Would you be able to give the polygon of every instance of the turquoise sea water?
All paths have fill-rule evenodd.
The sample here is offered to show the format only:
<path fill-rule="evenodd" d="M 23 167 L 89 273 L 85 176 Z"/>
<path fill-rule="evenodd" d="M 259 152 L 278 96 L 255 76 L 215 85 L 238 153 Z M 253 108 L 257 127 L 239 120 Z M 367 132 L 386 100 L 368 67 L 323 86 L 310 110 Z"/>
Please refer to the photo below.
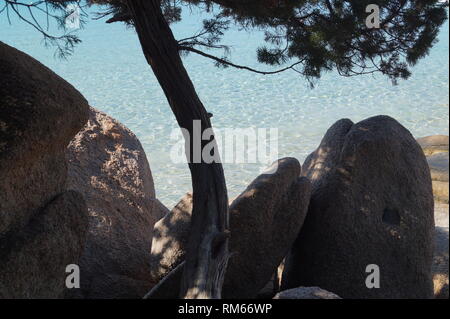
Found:
<path fill-rule="evenodd" d="M 412 78 L 393 87 L 389 80 L 380 76 L 364 76 L 353 78 L 343 78 L 334 73 L 325 74 L 314 89 L 310 89 L 302 78 L 293 72 L 270 76 L 264 76 L 232 69 L 217 69 L 212 62 L 198 56 L 191 55 L 185 58 L 185 63 L 199 94 L 208 110 L 214 114 L 213 125 L 219 128 L 243 128 L 250 127 L 279 129 L 279 157 L 292 156 L 302 161 L 317 146 L 327 129 L 338 119 L 347 118 L 357 121 L 374 115 L 385 114 L 396 118 L 417 137 L 428 135 L 449 133 L 449 28 L 448 23 L 442 29 L 439 43 L 432 49 L 431 53 L 414 68 Z M 140 139 L 146 151 L 154 176 L 157 195 L 169 208 L 187 191 L 191 189 L 189 172 L 186 165 L 172 163 L 169 154 L 174 142 L 170 142 L 170 134 L 177 126 L 164 95 L 143 56 L 135 32 L 120 24 L 107 25 L 102 21 L 91 21 L 78 33 L 83 42 L 66 62 L 54 58 L 54 49 L 41 46 L 41 36 L 30 27 L 13 19 L 11 26 L 4 15 L 0 17 L 0 40 L 29 54 L 45 64 L 80 90 L 92 105 L 116 118 L 133 130 Z M 248 34 L 234 28 L 227 33 L 224 43 L 232 45 L 232 59 L 240 63 L 263 68 L 255 63 L 256 49 L 264 36 L 259 33 Z M 238 195 L 259 172 L 261 168 L 258 164 L 226 164 L 225 169 L 230 197 Z M 199 29 L 201 18 L 197 12 L 186 12 L 184 21 L 172 27 L 178 38 L 190 35 Z"/>

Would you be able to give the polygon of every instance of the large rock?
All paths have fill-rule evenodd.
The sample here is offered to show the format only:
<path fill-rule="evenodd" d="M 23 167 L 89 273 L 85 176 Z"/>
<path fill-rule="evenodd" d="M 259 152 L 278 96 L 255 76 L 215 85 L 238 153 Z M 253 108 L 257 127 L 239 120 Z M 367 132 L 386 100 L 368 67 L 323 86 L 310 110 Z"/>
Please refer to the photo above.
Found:
<path fill-rule="evenodd" d="M 67 274 L 66 267 L 72 264 L 77 264 L 84 246 L 88 221 L 85 204 L 83 198 L 78 192 L 68 191 L 58 196 L 41 211 L 32 218 L 29 224 L 19 232 L 2 239 L 0 243 L 0 299 L 7 298 L 63 298 Z"/>
<path fill-rule="evenodd" d="M 65 190 L 67 173 L 67 167 L 64 155 L 66 146 L 76 133 L 83 127 L 88 115 L 88 104 L 81 94 L 68 83 L 37 61 L 20 51 L 0 42 L 0 190 L 0 238 L 11 232 L 17 231 L 24 227 L 36 213 L 56 196 Z"/>
<path fill-rule="evenodd" d="M 318 287 L 302 287 L 293 289 L 283 291 L 277 294 L 273 299 L 330 299 L 342 299 L 335 294 L 322 289 Z"/>
<path fill-rule="evenodd" d="M 237 254 L 230 259 L 223 287 L 223 298 L 254 298 L 270 279 L 288 252 L 304 222 L 309 203 L 311 192 L 310 182 L 305 178 L 299 178 L 301 167 L 297 160 L 292 158 L 287 158 L 277 162 L 273 165 L 278 167 L 274 174 L 263 174 L 256 178 L 240 196 L 230 205 L 230 228 L 232 235 L 230 242 L 230 252 Z M 274 171 L 272 167 L 269 171 Z"/>
<path fill-rule="evenodd" d="M 449 150 L 449 136 L 445 135 L 435 135 L 431 136 L 424 137 L 417 139 L 418 142 L 422 148 L 426 156 L 430 156 L 439 153 L 444 152 L 448 152 Z"/>
<path fill-rule="evenodd" d="M 435 199 L 440 202 L 449 203 L 449 152 L 443 152 L 441 153 L 437 153 L 426 158 L 428 162 L 430 168 L 433 185 L 433 191 Z"/>
<path fill-rule="evenodd" d="M 230 227 L 231 233 L 230 250 L 234 255 L 230 258 L 223 288 L 223 295 L 224 299 L 245 298 L 255 298 L 260 290 L 266 285 L 287 253 L 303 223 L 310 198 L 310 182 L 305 178 L 299 178 L 301 167 L 297 160 L 292 158 L 288 158 L 277 161 L 268 173 L 263 174 L 253 181 L 250 185 L 230 206 Z M 190 203 L 189 198 L 185 198 L 180 203 L 165 219 L 158 227 L 171 237 L 155 238 L 162 243 L 157 246 L 154 240 L 154 247 L 168 247 L 164 254 L 155 252 L 154 257 L 156 273 L 162 274 L 161 269 L 172 269 L 184 260 L 185 249 L 190 225 L 190 217 L 193 208 L 185 203 Z M 166 277 L 164 281 L 147 297 L 152 298 L 178 298 L 180 271 L 179 267 Z M 167 267 L 171 262 L 173 266 Z M 272 169 L 278 165 L 278 169 Z"/>
<path fill-rule="evenodd" d="M 87 213 L 83 198 L 79 193 L 66 191 L 67 167 L 65 159 L 65 150 L 68 143 L 87 120 L 89 107 L 83 96 L 68 83 L 34 59 L 0 41 L 0 251 L 0 298 L 60 298 L 64 291 L 66 265 L 78 262 L 85 240 L 86 233 Z"/>
<path fill-rule="evenodd" d="M 395 120 L 386 116 L 379 116 L 354 124 L 349 120 L 341 120 L 330 128 L 318 149 L 308 157 L 304 165 L 304 175 L 312 180 L 313 190 L 309 211 L 305 223 L 287 260 L 282 282 L 282 290 L 303 286 L 317 286 L 335 293 L 344 298 L 430 298 L 434 295 L 431 268 L 433 256 L 433 238 L 434 234 L 433 199 L 430 172 L 423 152 L 411 134 Z M 379 266 L 381 278 L 380 289 L 367 289 L 367 266 L 374 264 Z"/>
<path fill-rule="evenodd" d="M 103 113 L 91 108 L 89 120 L 84 129 L 77 134 L 68 147 L 69 175 L 68 187 L 78 191 L 85 196 L 89 212 L 89 233 L 86 247 L 81 260 L 81 289 L 77 291 L 70 291 L 67 297 L 90 298 L 142 298 L 152 285 L 150 273 L 150 257 L 153 226 L 166 212 L 162 204 L 156 199 L 152 176 L 144 150 L 135 135 L 120 123 Z"/>

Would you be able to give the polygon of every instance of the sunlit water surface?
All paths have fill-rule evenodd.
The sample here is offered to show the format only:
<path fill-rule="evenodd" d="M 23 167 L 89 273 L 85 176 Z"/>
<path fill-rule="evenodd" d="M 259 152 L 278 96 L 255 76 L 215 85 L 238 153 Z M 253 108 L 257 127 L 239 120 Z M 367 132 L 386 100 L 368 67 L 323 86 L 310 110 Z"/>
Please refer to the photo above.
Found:
<path fill-rule="evenodd" d="M 211 61 L 192 55 L 185 58 L 185 64 L 201 98 L 210 113 L 214 114 L 213 123 L 216 128 L 279 128 L 279 157 L 295 157 L 302 161 L 317 146 L 327 129 L 338 119 L 347 118 L 358 121 L 374 115 L 385 114 L 396 118 L 417 137 L 435 134 L 449 134 L 449 57 L 448 24 L 441 31 L 439 43 L 432 49 L 431 54 L 415 66 L 412 78 L 394 87 L 386 78 L 379 76 L 362 76 L 354 78 L 343 78 L 334 73 L 324 75 L 314 89 L 310 89 L 304 80 L 295 72 L 286 72 L 278 75 L 264 76 L 233 69 L 217 69 Z M 187 191 L 191 189 L 189 172 L 186 164 L 176 164 L 171 161 L 170 151 L 175 141 L 170 141 L 170 134 L 177 126 L 164 95 L 143 56 L 135 32 L 119 24 L 108 25 L 101 21 L 91 21 L 78 33 L 83 42 L 66 62 L 54 58 L 54 49 L 42 47 L 40 35 L 28 26 L 15 20 L 9 25 L 4 16 L 0 16 L 0 40 L 9 44 L 33 56 L 67 80 L 83 93 L 91 105 L 115 117 L 135 132 L 145 148 L 153 173 L 158 197 L 170 208 Z M 240 63 L 263 68 L 255 63 L 256 49 L 262 42 L 262 33 L 249 34 L 234 28 L 227 33 L 224 43 L 232 45 L 232 59 Z M 225 168 L 230 197 L 237 196 L 260 171 L 262 165 L 250 164 L 227 164 Z M 197 12 L 186 12 L 184 21 L 172 27 L 179 38 L 193 33 L 199 29 L 201 18 Z"/>

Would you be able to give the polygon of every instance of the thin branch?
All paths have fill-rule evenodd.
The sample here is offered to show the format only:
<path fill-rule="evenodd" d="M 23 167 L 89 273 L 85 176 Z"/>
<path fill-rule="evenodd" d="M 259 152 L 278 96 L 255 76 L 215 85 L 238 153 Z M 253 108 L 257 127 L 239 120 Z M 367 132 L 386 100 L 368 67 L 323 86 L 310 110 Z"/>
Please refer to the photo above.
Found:
<path fill-rule="evenodd" d="M 230 66 L 238 69 L 250 71 L 254 73 L 265 75 L 271 75 L 281 73 L 289 70 L 293 70 L 300 73 L 300 71 L 296 70 L 295 67 L 303 62 L 303 60 L 297 62 L 285 68 L 279 70 L 273 71 L 261 71 L 247 66 L 239 65 L 233 63 L 222 58 L 217 57 L 191 47 L 183 46 L 179 46 L 179 50 L 191 52 L 213 60 L 219 63 L 220 64 Z"/>

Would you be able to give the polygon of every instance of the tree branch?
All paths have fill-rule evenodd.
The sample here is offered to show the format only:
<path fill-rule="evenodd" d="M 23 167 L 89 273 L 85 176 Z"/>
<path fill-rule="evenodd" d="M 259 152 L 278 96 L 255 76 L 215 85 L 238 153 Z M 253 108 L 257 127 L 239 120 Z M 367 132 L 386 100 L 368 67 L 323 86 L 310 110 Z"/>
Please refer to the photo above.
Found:
<path fill-rule="evenodd" d="M 303 60 L 297 62 L 285 68 L 279 70 L 273 71 L 261 71 L 247 66 L 239 65 L 233 63 L 221 58 L 208 54 L 204 52 L 191 47 L 183 46 L 179 46 L 179 50 L 191 52 L 213 60 L 221 64 L 229 66 L 235 68 L 248 71 L 259 74 L 266 75 L 271 75 L 281 73 L 289 70 L 293 70 L 299 72 L 295 67 L 303 62 Z"/>

